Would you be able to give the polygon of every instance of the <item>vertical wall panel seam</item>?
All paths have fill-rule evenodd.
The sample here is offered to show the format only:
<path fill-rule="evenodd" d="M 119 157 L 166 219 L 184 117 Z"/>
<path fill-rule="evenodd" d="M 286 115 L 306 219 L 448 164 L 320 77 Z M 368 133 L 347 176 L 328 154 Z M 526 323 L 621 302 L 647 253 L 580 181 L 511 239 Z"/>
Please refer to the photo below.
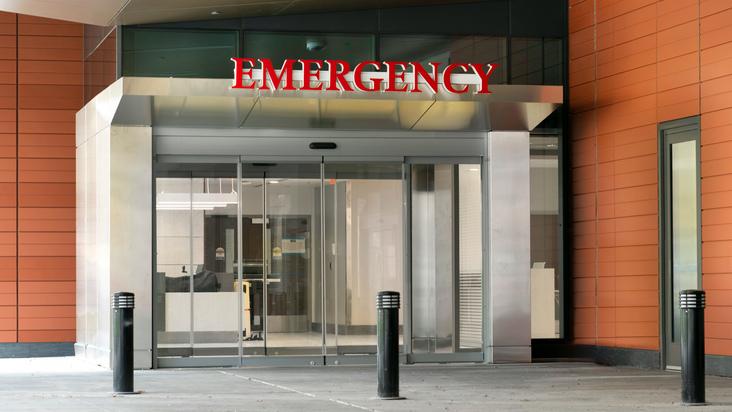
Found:
<path fill-rule="evenodd" d="M 592 118 L 594 137 L 594 171 L 595 187 L 594 191 L 595 215 L 594 223 L 595 229 L 595 237 L 594 241 L 595 245 L 594 268 L 594 316 L 595 320 L 594 325 L 594 339 L 595 345 L 599 345 L 599 295 L 598 291 L 599 281 L 599 192 L 599 160 L 598 149 L 599 143 L 597 121 L 597 103 L 598 99 L 597 72 L 597 56 L 598 52 L 597 29 L 597 0 L 593 0 L 593 91 Z"/>
<path fill-rule="evenodd" d="M 702 68 L 701 61 L 701 19 L 702 21 L 701 12 L 701 0 L 697 0 L 697 62 L 698 66 L 697 73 L 697 81 L 699 97 L 698 100 L 698 113 L 701 117 L 701 103 L 702 99 L 701 84 L 701 72 Z M 701 120 L 699 123 L 700 144 L 701 146 Z M 701 225 L 701 220 L 698 224 Z M 701 255 L 699 258 L 701 259 Z"/>
<path fill-rule="evenodd" d="M 657 299 L 658 305 L 657 311 L 659 318 L 657 330 L 658 334 L 658 346 L 659 353 L 663 353 L 665 344 L 663 340 L 664 333 L 661 328 L 665 327 L 663 318 L 665 315 L 662 287 L 666 284 L 663 280 L 663 273 L 661 273 L 660 266 L 657 266 L 657 281 L 660 285 Z M 659 105 L 659 87 L 658 83 L 659 75 L 659 31 L 658 26 L 659 14 L 658 3 L 656 3 L 655 36 L 655 77 L 654 75 L 655 89 L 654 91 L 656 100 L 655 105 L 656 128 L 658 129 L 659 119 L 658 111 Z M 664 156 L 663 152 L 658 149 L 660 143 L 656 142 L 656 168 L 661 162 L 660 156 Z M 664 200 L 659 196 L 657 203 L 657 219 L 661 219 L 662 209 L 660 205 Z M 658 252 L 662 249 L 662 245 L 659 243 L 657 251 L 659 261 L 659 265 L 662 265 L 661 260 L 666 258 Z M 656 192 L 661 193 L 662 180 L 658 178 Z M 663 225 L 659 224 L 658 229 L 659 233 L 664 230 Z M 657 174 L 662 172 L 658 170 Z"/>
<path fill-rule="evenodd" d="M 701 102 L 702 104 L 702 87 L 701 72 L 702 68 L 701 51 L 701 30 L 702 26 L 701 5 L 701 0 L 697 0 L 697 77 L 698 99 L 698 108 L 697 113 L 699 117 L 698 129 L 699 137 L 698 148 L 699 146 L 699 152 L 698 156 L 699 162 L 697 166 L 699 175 L 699 197 L 702 193 L 703 181 L 703 176 L 701 176 L 701 167 L 703 160 L 703 152 L 701 149 L 703 146 L 703 122 L 701 121 L 702 111 Z M 704 237 L 703 213 L 704 209 L 701 201 L 698 202 L 698 217 L 699 221 L 697 223 L 700 231 L 698 240 L 699 244 L 703 245 Z M 701 280 L 701 288 L 704 289 L 704 280 L 703 247 L 699 247 L 699 254 L 698 259 L 701 264 L 700 276 Z"/>
<path fill-rule="evenodd" d="M 16 93 L 15 124 L 16 130 L 15 134 L 16 140 L 16 151 L 15 155 L 16 159 L 16 205 L 15 209 L 16 219 L 16 255 L 15 253 L 16 262 L 16 342 L 20 342 L 19 335 L 19 205 L 20 201 L 19 184 L 19 16 L 16 12 L 16 31 L 15 35 L 16 55 L 16 77 L 15 85 Z"/>

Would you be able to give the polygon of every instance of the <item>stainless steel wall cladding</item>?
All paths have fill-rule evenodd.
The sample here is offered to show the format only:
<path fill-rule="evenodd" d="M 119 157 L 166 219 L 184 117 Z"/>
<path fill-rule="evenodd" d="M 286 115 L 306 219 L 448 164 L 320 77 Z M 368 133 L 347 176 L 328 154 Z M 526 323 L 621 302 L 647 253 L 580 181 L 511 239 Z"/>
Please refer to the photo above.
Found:
<path fill-rule="evenodd" d="M 705 292 L 701 290 L 684 290 L 680 292 L 680 308 L 683 309 L 701 308 L 705 308 Z"/>
<path fill-rule="evenodd" d="M 391 308 L 400 309 L 400 295 L 398 292 L 387 291 L 378 293 L 376 300 L 376 305 L 377 309 L 393 309 Z"/>
<path fill-rule="evenodd" d="M 488 142 L 490 158 L 488 162 L 489 224 L 488 228 L 489 262 L 489 297 L 487 301 L 490 307 L 488 359 L 492 362 L 531 362 L 531 356 L 530 229 L 530 164 L 528 132 L 491 132 Z"/>
<path fill-rule="evenodd" d="M 134 294 L 127 292 L 117 292 L 112 297 L 112 308 L 115 309 L 134 308 L 135 304 Z"/>

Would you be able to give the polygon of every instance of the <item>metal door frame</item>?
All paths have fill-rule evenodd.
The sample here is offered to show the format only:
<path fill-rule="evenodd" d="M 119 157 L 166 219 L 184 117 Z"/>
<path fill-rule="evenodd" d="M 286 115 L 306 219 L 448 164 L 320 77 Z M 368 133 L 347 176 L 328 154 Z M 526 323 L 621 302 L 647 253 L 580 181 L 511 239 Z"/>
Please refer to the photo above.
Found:
<path fill-rule="evenodd" d="M 411 240 L 412 234 L 412 195 L 411 190 L 412 182 L 411 175 L 412 165 L 423 164 L 450 164 L 454 165 L 467 164 L 473 164 L 480 167 L 481 205 L 481 238 L 483 253 L 481 290 L 483 306 L 485 307 L 489 281 L 487 271 L 487 242 L 486 231 L 487 225 L 486 182 L 485 173 L 487 156 L 410 156 L 405 158 L 404 165 L 404 179 L 405 201 L 404 212 L 406 217 L 404 221 L 405 239 L 409 239 L 405 248 L 405 256 L 404 317 L 404 347 L 407 363 L 485 362 L 485 336 L 490 320 L 484 311 L 482 315 L 482 327 L 483 341 L 480 349 L 474 350 L 439 353 L 414 353 L 412 349 L 412 316 L 413 312 L 412 301 L 412 270 L 411 266 L 412 250 Z M 457 319 L 459 315 L 459 308 L 455 307 L 455 318 L 454 329 L 455 333 L 459 333 L 459 323 Z M 453 259 L 459 260 L 459 243 L 453 243 Z M 453 267 L 459 272 L 459 264 Z M 457 271 L 453 280 L 457 281 Z M 457 287 L 453 292 L 459 294 Z M 457 220 L 451 223 L 456 226 Z"/>
<path fill-rule="evenodd" d="M 668 330 L 673 308 L 673 288 L 669 271 L 671 267 L 669 245 L 672 228 L 670 222 L 669 208 L 671 197 L 670 180 L 670 146 L 674 144 L 689 141 L 696 141 L 696 158 L 697 180 L 696 188 L 697 212 L 697 287 L 702 288 L 702 265 L 701 232 L 702 225 L 701 216 L 701 172 L 700 119 L 698 115 L 686 118 L 660 123 L 658 127 L 658 188 L 659 210 L 658 218 L 659 254 L 659 317 L 660 365 L 662 369 L 676 369 L 681 365 L 669 365 L 670 355 L 668 347 L 671 343 Z M 692 131 L 695 135 L 692 139 L 673 135 Z"/>

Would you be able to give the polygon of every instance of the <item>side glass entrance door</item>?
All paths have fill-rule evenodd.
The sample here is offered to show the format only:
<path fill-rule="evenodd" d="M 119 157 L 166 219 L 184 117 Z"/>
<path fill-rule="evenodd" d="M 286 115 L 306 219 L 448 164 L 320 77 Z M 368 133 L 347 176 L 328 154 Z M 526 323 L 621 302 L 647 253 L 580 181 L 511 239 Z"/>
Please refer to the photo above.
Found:
<path fill-rule="evenodd" d="M 664 345 L 666 366 L 672 368 L 680 366 L 680 343 L 681 325 L 679 299 L 679 292 L 685 289 L 695 289 L 701 287 L 700 264 L 699 207 L 698 124 L 663 127 L 661 136 L 663 152 L 662 167 L 663 254 L 662 260 L 664 335 Z"/>

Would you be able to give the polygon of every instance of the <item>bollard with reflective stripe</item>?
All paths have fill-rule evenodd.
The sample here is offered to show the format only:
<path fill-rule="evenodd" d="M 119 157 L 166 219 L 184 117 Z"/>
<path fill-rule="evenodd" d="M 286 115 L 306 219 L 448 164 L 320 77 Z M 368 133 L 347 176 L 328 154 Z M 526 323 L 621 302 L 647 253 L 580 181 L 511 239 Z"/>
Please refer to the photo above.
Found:
<path fill-rule="evenodd" d="M 705 374 L 704 323 L 705 292 L 701 290 L 682 290 L 680 294 L 680 308 L 682 313 L 681 354 L 682 394 L 682 402 L 688 405 L 701 404 L 705 403 Z"/>
<path fill-rule="evenodd" d="M 113 320 L 113 352 L 112 357 L 113 379 L 113 391 L 118 394 L 131 394 L 135 393 L 133 387 L 133 322 L 134 294 L 127 292 L 116 292 L 113 296 L 112 300 Z"/>
<path fill-rule="evenodd" d="M 399 397 L 399 319 L 400 297 L 399 292 L 389 291 L 380 291 L 377 296 L 376 302 L 377 310 L 377 394 L 380 399 L 404 399 Z"/>

